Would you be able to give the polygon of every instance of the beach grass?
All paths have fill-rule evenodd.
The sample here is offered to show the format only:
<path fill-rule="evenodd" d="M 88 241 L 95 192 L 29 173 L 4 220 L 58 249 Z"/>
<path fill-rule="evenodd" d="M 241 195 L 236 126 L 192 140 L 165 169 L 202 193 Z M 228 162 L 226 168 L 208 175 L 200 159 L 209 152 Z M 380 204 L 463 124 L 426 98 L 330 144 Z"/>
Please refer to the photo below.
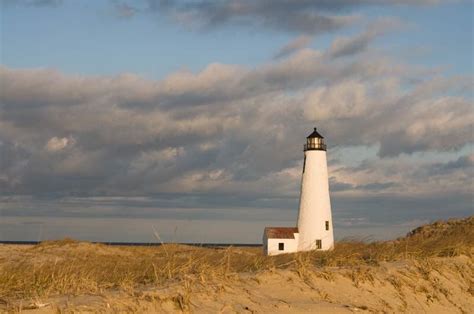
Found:
<path fill-rule="evenodd" d="M 259 247 L 234 247 L 208 248 L 175 244 L 164 244 L 160 246 L 141 247 L 137 246 L 110 246 L 66 239 L 58 241 L 47 241 L 19 250 L 14 254 L 0 256 L 0 299 L 9 300 L 46 297 L 57 295 L 99 294 L 112 290 L 133 294 L 138 287 L 163 286 L 175 283 L 186 285 L 197 283 L 203 284 L 215 280 L 231 280 L 236 274 L 253 273 L 283 269 L 294 271 L 301 276 L 311 272 L 321 276 L 332 276 L 325 269 L 329 267 L 355 267 L 352 272 L 353 280 L 370 280 L 370 273 L 359 266 L 376 266 L 383 262 L 402 260 L 413 260 L 420 261 L 420 267 L 430 267 L 424 261 L 430 258 L 465 255 L 472 258 L 474 245 L 474 217 L 463 219 L 438 222 L 415 229 L 405 237 L 390 241 L 379 241 L 371 242 L 354 239 L 347 239 L 337 242 L 334 250 L 326 252 L 306 252 L 265 257 Z"/>

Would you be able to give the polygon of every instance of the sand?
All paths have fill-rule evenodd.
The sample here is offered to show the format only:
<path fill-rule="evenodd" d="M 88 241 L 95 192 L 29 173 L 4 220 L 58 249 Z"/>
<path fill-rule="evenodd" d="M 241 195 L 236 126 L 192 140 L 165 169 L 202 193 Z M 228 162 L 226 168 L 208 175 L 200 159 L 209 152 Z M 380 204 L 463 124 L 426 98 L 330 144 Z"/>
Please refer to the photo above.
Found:
<path fill-rule="evenodd" d="M 0 312 L 47 313 L 302 313 L 474 313 L 474 216 L 464 219 L 439 222 L 417 228 L 406 237 L 380 243 L 338 242 L 333 252 L 311 252 L 265 257 L 260 248 L 204 248 L 173 244 L 157 247 L 118 247 L 67 240 L 49 242 L 38 245 L 0 245 Z"/>
<path fill-rule="evenodd" d="M 204 281 L 190 277 L 187 281 L 160 287 L 152 286 L 126 291 L 111 290 L 91 295 L 62 295 L 53 297 L 18 300 L 8 305 L 0 301 L 0 309 L 5 312 L 17 309 L 27 313 L 49 313 L 59 311 L 79 313 L 96 312 L 114 313 L 119 312 L 154 313 L 175 313 L 180 312 L 203 313 L 363 313 L 375 313 L 474 313 L 474 268 L 472 259 L 466 256 L 445 258 L 435 258 L 424 261 L 403 261 L 382 263 L 377 266 L 307 268 L 298 272 L 291 270 L 269 270 L 253 274 L 245 273 L 229 275 L 225 280 Z M 1 246 L 0 257 L 10 253 L 10 258 L 27 247 L 13 247 Z"/>

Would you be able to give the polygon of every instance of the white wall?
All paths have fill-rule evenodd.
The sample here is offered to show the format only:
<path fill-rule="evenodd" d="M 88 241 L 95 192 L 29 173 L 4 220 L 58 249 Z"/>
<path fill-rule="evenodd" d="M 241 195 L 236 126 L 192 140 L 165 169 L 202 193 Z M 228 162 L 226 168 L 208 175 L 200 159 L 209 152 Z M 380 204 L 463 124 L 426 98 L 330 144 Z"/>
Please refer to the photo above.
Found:
<path fill-rule="evenodd" d="M 297 234 L 295 234 L 295 239 L 272 239 L 274 238 L 268 239 L 264 238 L 264 253 L 267 255 L 275 255 L 295 252 L 297 251 L 298 245 Z M 282 251 L 278 250 L 279 244 L 280 243 L 284 243 L 284 250 Z"/>
<path fill-rule="evenodd" d="M 328 250 L 333 248 L 334 244 L 333 230 L 330 199 L 329 194 L 328 172 L 327 168 L 326 151 L 318 150 L 309 150 L 305 152 L 305 170 L 302 176 L 302 180 L 298 222 L 299 239 L 298 248 L 299 251 L 311 250 L 316 249 L 316 240 L 322 240 L 322 250 Z M 325 230 L 325 221 L 329 221 L 329 230 Z"/>

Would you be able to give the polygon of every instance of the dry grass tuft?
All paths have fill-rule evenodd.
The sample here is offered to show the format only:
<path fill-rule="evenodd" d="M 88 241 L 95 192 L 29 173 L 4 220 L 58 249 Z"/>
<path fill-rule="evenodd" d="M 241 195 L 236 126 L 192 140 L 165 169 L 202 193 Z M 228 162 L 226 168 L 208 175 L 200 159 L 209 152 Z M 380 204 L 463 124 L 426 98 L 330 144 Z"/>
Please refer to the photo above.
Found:
<path fill-rule="evenodd" d="M 237 273 L 253 273 L 275 269 L 288 269 L 296 271 L 298 275 L 305 279 L 311 276 L 331 278 L 331 275 L 321 268 L 327 266 L 349 267 L 356 266 L 349 275 L 356 286 L 366 282 L 372 283 L 373 279 L 366 267 L 376 265 L 381 262 L 411 259 L 417 261 L 421 272 L 428 279 L 430 275 L 431 265 L 422 261 L 428 257 L 465 255 L 472 257 L 474 242 L 474 217 L 461 220 L 451 220 L 417 228 L 406 237 L 392 241 L 367 243 L 363 241 L 349 240 L 338 242 L 334 250 L 329 252 L 306 252 L 269 257 L 263 256 L 260 248 L 237 248 L 213 249 L 174 244 L 166 244 L 156 247 L 117 247 L 65 239 L 60 241 L 48 241 L 21 251 L 20 256 L 0 259 L 0 301 L 30 298 L 37 298 L 65 294 L 100 294 L 107 290 L 114 290 L 132 294 L 137 287 L 150 286 L 162 286 L 166 284 L 178 284 L 184 287 L 183 292 L 171 300 L 182 310 L 189 308 L 189 296 L 192 283 L 204 284 L 215 279 L 222 281 L 231 280 Z M 399 282 L 393 280 L 392 285 L 397 286 Z"/>

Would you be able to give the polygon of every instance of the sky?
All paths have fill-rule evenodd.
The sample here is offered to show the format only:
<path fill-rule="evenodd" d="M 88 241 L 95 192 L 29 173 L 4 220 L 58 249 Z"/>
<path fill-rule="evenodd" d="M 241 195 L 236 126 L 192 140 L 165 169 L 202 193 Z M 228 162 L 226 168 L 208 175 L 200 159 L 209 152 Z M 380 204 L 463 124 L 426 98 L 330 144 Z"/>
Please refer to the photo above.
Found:
<path fill-rule="evenodd" d="M 0 28 L 0 240 L 40 240 L 70 237 L 91 241 L 260 243 L 264 226 L 291 226 L 296 224 L 305 138 L 316 125 L 326 139 L 333 218 L 336 238 L 388 239 L 402 235 L 418 225 L 441 219 L 474 215 L 473 92 L 473 1 L 403 0 L 218 0 L 79 1 L 65 0 L 1 0 Z"/>

